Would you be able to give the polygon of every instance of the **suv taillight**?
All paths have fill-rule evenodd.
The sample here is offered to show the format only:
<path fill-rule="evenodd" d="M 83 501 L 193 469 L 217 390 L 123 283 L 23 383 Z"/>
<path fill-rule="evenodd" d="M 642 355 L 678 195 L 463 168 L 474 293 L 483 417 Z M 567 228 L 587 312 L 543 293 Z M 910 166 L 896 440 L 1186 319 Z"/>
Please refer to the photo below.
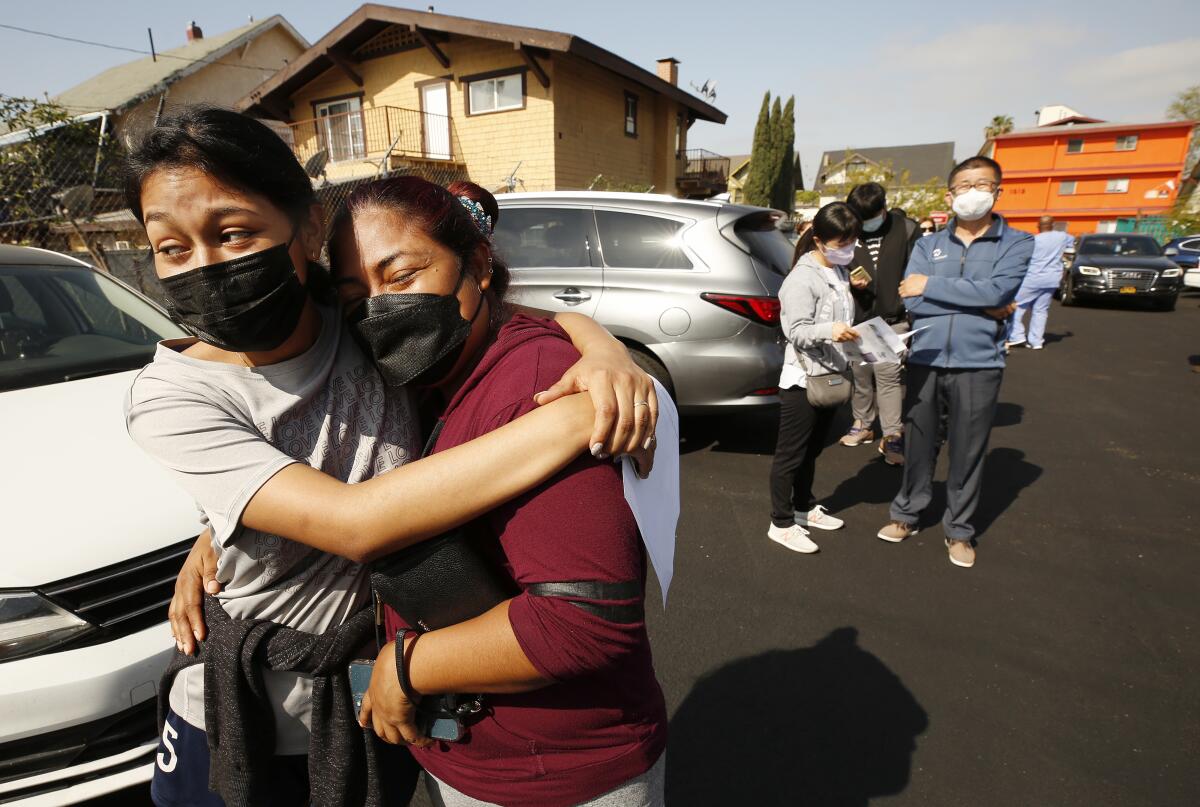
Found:
<path fill-rule="evenodd" d="M 771 326 L 778 325 L 780 321 L 780 304 L 778 298 L 773 296 L 756 296 L 736 295 L 706 292 L 701 294 L 701 298 L 713 304 L 758 323 Z"/>

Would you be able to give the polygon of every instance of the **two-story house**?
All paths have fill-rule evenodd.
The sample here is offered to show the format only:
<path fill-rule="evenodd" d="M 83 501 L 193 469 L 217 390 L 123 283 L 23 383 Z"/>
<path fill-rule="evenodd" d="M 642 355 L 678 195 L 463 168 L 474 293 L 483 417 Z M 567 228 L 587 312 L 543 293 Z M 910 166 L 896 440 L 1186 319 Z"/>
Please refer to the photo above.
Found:
<path fill-rule="evenodd" d="M 688 129 L 697 120 L 725 123 L 726 114 L 678 87 L 678 61 L 663 58 L 653 73 L 575 35 L 368 3 L 357 10 L 286 67 L 247 95 L 238 108 L 275 122 L 315 178 L 334 183 L 397 171 L 415 172 L 440 182 L 464 176 L 492 190 L 618 189 L 649 190 L 678 195 L 710 195 L 689 176 Z"/>
<path fill-rule="evenodd" d="M 980 150 L 1000 162 L 1004 172 L 1004 190 L 995 207 L 1016 227 L 1036 232 L 1037 218 L 1047 213 L 1073 234 L 1137 230 L 1162 235 L 1163 218 L 1177 199 L 1194 123 L 1188 120 L 1124 124 L 1098 121 L 1076 115 L 1055 118 L 1047 124 L 994 137 Z"/>

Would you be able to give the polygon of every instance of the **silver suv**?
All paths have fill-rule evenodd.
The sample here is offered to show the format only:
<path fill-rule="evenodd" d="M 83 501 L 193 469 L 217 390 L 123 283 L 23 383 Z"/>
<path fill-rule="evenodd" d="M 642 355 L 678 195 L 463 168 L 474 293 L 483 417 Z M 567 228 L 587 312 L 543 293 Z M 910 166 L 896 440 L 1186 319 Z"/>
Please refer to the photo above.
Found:
<path fill-rule="evenodd" d="M 790 266 L 792 245 L 776 226 L 783 214 L 773 210 L 718 202 L 682 200 L 663 195 L 589 192 L 511 193 L 498 197 L 501 213 L 494 237 L 499 252 L 512 268 L 512 300 L 549 311 L 577 311 L 593 317 L 626 344 L 635 360 L 673 393 L 680 411 L 686 414 L 722 412 L 734 407 L 775 403 L 783 352 L 777 293 Z"/>

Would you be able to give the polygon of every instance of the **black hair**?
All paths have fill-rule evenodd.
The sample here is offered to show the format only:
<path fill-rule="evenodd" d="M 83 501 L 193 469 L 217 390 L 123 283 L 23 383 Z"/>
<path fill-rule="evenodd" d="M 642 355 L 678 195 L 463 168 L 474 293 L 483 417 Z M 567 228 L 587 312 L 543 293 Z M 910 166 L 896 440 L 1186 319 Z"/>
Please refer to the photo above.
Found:
<path fill-rule="evenodd" d="M 873 218 L 886 210 L 886 190 L 879 182 L 867 182 L 854 187 L 847 196 L 846 202 L 853 211 L 862 219 Z"/>
<path fill-rule="evenodd" d="M 798 240 L 793 255 L 793 267 L 801 256 L 814 248 L 815 240 L 820 239 L 822 243 L 858 238 L 861 233 L 861 219 L 846 202 L 833 202 L 821 207 L 812 219 L 812 227 Z"/>
<path fill-rule="evenodd" d="M 497 327 L 508 314 L 503 302 L 511 278 L 507 265 L 493 248 L 490 231 L 485 231 L 459 199 L 465 196 L 479 204 L 495 223 L 500 211 L 493 194 L 473 183 L 457 182 L 446 188 L 419 177 L 410 175 L 368 182 L 355 189 L 341 205 L 334 217 L 328 247 L 332 266 L 337 269 L 344 240 L 348 235 L 345 229 L 359 210 L 375 208 L 391 211 L 457 255 L 465 269 L 480 247 L 484 249 L 489 262 L 491 281 L 487 293 L 491 300 L 493 327 Z"/>
<path fill-rule="evenodd" d="M 312 206 L 319 204 L 310 179 L 291 150 L 279 136 L 261 121 L 241 113 L 207 105 L 187 105 L 172 111 L 130 145 L 124 164 L 123 190 L 127 204 L 139 222 L 145 225 L 141 197 L 145 181 L 154 171 L 166 168 L 192 168 L 211 175 L 230 188 L 263 196 L 298 226 L 307 217 Z M 310 261 L 308 286 L 315 298 L 323 301 L 332 300 L 332 288 L 324 268 Z"/>
<path fill-rule="evenodd" d="M 953 168 L 948 176 L 947 183 L 947 188 L 952 187 L 956 176 L 964 171 L 979 168 L 989 168 L 994 172 L 997 182 L 1002 181 L 1002 172 L 1000 164 L 992 158 L 984 156 L 979 155 L 968 158 L 959 163 Z"/>

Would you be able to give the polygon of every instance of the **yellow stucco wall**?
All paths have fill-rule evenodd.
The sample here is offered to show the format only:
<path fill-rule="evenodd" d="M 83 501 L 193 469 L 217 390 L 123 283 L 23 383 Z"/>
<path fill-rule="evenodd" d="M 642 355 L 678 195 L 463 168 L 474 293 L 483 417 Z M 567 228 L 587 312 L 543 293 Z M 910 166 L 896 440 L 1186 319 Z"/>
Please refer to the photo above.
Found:
<path fill-rule="evenodd" d="M 597 175 L 603 174 L 604 180 L 596 187 L 604 187 L 654 184 L 657 192 L 675 194 L 674 128 L 678 105 L 645 87 L 571 55 L 555 54 L 556 71 L 552 87 L 554 92 L 556 139 L 555 143 L 556 189 L 586 189 Z M 629 138 L 624 131 L 626 90 L 638 97 L 638 136 Z M 683 148 L 687 148 L 685 128 Z"/>
<path fill-rule="evenodd" d="M 360 88 L 338 68 L 328 70 L 292 97 L 291 120 L 299 121 L 313 118 L 313 102 L 333 97 L 362 93 L 363 110 L 387 106 L 413 110 L 420 109 L 419 81 L 451 75 L 449 99 L 450 116 L 456 137 L 455 160 L 464 163 L 472 180 L 489 189 L 495 190 L 519 162 L 523 163 L 517 173 L 527 190 L 553 190 L 555 181 L 554 114 L 551 92 L 554 88 L 554 66 L 548 59 L 543 62 L 551 78 L 551 89 L 543 88 L 532 74 L 526 74 L 526 108 L 467 117 L 464 96 L 467 87 L 459 78 L 501 69 L 525 67 L 522 58 L 509 44 L 456 36 L 438 45 L 452 63 L 445 69 L 426 48 L 363 60 L 355 66 L 364 83 Z M 376 149 L 375 142 L 387 141 L 387 136 L 372 137 L 369 132 L 367 159 L 331 165 L 327 172 L 331 180 L 373 172 L 388 144 Z M 366 115 L 368 121 L 380 120 L 380 115 Z"/>
<path fill-rule="evenodd" d="M 455 161 L 464 163 L 470 179 L 494 191 L 517 165 L 518 190 L 585 189 L 597 174 L 603 174 L 610 186 L 655 185 L 655 191 L 675 194 L 675 177 L 682 164 L 675 159 L 675 122 L 681 106 L 644 87 L 574 56 L 557 53 L 539 59 L 550 78 L 550 88 L 543 88 L 531 71 L 525 74 L 526 108 L 467 117 L 462 77 L 509 68 L 521 69 L 525 62 L 510 44 L 454 35 L 438 45 L 452 63 L 445 69 L 425 48 L 359 61 L 354 67 L 364 81 L 360 88 L 342 70 L 332 67 L 292 96 L 291 121 L 312 121 L 315 101 L 361 94 L 364 111 L 386 107 L 414 110 L 420 109 L 419 82 L 450 75 L 450 113 L 455 139 Z M 333 181 L 373 173 L 396 130 L 395 119 L 408 119 L 398 112 L 385 135 L 381 129 L 382 112 L 367 113 L 366 157 L 329 164 L 326 175 Z M 637 139 L 624 135 L 624 92 L 628 90 L 639 97 L 639 129 Z M 294 129 L 302 159 L 318 146 L 315 129 L 312 123 Z M 686 149 L 686 126 L 682 146 Z"/>

